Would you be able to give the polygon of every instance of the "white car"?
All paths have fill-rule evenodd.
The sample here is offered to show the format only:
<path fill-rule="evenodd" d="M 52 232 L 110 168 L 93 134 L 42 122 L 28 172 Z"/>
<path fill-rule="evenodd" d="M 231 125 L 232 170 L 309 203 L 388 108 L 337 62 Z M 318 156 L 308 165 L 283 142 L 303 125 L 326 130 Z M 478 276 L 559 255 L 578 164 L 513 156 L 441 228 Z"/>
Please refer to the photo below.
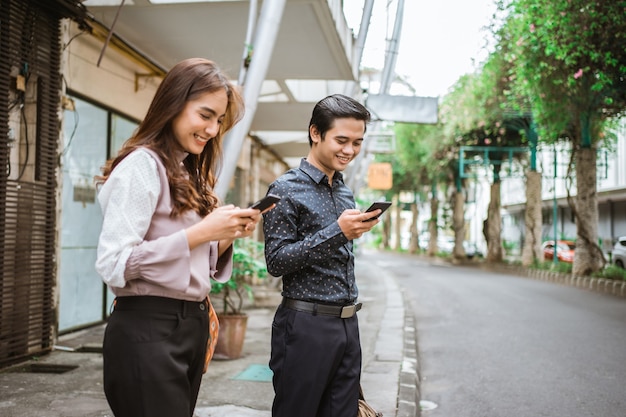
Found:
<path fill-rule="evenodd" d="M 617 242 L 616 242 L 612 251 L 612 262 L 613 264 L 622 268 L 626 268 L 626 235 L 618 238 Z"/>

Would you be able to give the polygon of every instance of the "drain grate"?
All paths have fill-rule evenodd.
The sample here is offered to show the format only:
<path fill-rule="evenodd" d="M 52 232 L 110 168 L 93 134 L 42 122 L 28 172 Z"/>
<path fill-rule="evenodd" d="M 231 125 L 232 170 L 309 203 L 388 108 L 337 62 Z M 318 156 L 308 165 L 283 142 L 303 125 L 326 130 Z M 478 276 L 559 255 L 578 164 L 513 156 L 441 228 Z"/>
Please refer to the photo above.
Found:
<path fill-rule="evenodd" d="M 78 368 L 78 365 L 55 364 L 41 363 L 31 363 L 17 366 L 8 371 L 10 372 L 37 373 L 62 374 Z"/>
<path fill-rule="evenodd" d="M 239 374 L 232 379 L 239 380 L 244 380 L 260 382 L 270 382 L 272 379 L 273 373 L 267 365 L 253 364 L 247 368 Z"/>
<path fill-rule="evenodd" d="M 102 343 L 90 343 L 88 344 L 80 345 L 77 347 L 57 345 L 54 345 L 54 350 L 66 352 L 87 353 L 102 353 L 103 351 Z"/>
<path fill-rule="evenodd" d="M 75 350 L 76 352 L 85 353 L 102 353 L 103 349 L 102 344 L 86 344 L 81 346 Z"/>

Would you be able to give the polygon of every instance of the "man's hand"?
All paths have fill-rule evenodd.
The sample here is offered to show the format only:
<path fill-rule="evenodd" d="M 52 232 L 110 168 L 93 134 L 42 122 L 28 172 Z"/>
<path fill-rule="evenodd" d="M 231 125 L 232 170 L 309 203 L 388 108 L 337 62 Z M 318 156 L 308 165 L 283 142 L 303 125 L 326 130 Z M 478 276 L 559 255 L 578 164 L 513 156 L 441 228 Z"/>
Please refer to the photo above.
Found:
<path fill-rule="evenodd" d="M 381 210 L 377 210 L 370 212 L 363 213 L 355 209 L 348 209 L 350 210 L 345 210 L 337 220 L 340 227 L 347 239 L 353 240 L 362 236 L 366 232 L 372 229 L 375 225 L 379 223 L 380 219 L 376 219 L 371 221 L 364 221 L 375 217 L 381 213 Z"/>

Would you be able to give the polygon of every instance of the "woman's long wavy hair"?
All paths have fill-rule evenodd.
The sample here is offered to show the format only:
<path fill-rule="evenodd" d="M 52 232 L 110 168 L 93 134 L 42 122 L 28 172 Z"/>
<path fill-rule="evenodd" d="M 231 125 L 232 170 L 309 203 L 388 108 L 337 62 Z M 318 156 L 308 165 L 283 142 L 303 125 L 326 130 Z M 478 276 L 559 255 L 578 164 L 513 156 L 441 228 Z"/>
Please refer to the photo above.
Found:
<path fill-rule="evenodd" d="M 160 157 L 166 169 L 173 205 L 172 216 L 177 216 L 188 210 L 193 210 L 203 217 L 219 205 L 219 200 L 213 191 L 217 178 L 217 172 L 222 160 L 222 143 L 224 134 L 243 118 L 244 106 L 243 99 L 236 88 L 213 61 L 200 58 L 192 58 L 180 62 L 169 71 L 158 88 L 145 117 L 131 138 L 124 143 L 117 156 L 107 161 L 102 168 L 102 175 L 95 178 L 98 183 L 105 183 L 114 168 L 127 156 L 139 147 L 146 147 L 156 152 Z M 184 151 L 174 135 L 172 128 L 172 122 L 183 110 L 187 102 L 207 93 L 214 92 L 225 89 L 228 99 L 227 110 L 218 134 L 207 143 L 200 155 L 189 154 L 183 161 L 185 169 L 181 169 L 177 155 Z"/>

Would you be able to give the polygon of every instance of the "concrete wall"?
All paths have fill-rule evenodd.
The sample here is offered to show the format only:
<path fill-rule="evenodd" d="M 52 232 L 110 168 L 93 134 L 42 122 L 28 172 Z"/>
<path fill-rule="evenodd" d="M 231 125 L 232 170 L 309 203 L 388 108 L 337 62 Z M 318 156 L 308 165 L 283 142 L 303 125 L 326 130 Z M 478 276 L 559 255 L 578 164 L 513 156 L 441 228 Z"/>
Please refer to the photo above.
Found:
<path fill-rule="evenodd" d="M 150 76 L 150 66 L 140 57 L 121 51 L 113 45 L 107 46 L 99 67 L 97 63 L 103 46 L 103 41 L 86 32 L 82 32 L 74 22 L 63 21 L 63 45 L 62 68 L 64 108 L 62 115 L 60 162 L 61 178 L 59 186 L 59 260 L 58 277 L 59 329 L 61 333 L 87 326 L 104 319 L 108 313 L 112 295 L 104 286 L 94 267 L 97 244 L 102 217 L 96 198 L 94 176 L 100 174 L 100 168 L 109 156 L 115 153 L 124 140 L 131 136 L 138 122 L 143 118 L 161 80 L 159 76 Z M 237 162 L 237 179 L 231 184 L 230 203 L 244 206 L 264 195 L 270 182 L 287 169 L 284 162 L 255 139 L 246 138 Z M 110 149 L 107 155 L 107 144 L 110 140 Z"/>
<path fill-rule="evenodd" d="M 147 77 L 149 70 L 146 66 L 124 54 L 111 45 L 107 47 L 99 66 L 97 65 L 100 54 L 104 44 L 89 33 L 82 33 L 75 23 L 66 21 L 63 26 L 66 31 L 65 40 L 69 42 L 64 55 L 62 73 L 66 88 L 96 102 L 103 106 L 108 107 L 137 120 L 142 119 L 161 80 L 159 77 Z"/>

